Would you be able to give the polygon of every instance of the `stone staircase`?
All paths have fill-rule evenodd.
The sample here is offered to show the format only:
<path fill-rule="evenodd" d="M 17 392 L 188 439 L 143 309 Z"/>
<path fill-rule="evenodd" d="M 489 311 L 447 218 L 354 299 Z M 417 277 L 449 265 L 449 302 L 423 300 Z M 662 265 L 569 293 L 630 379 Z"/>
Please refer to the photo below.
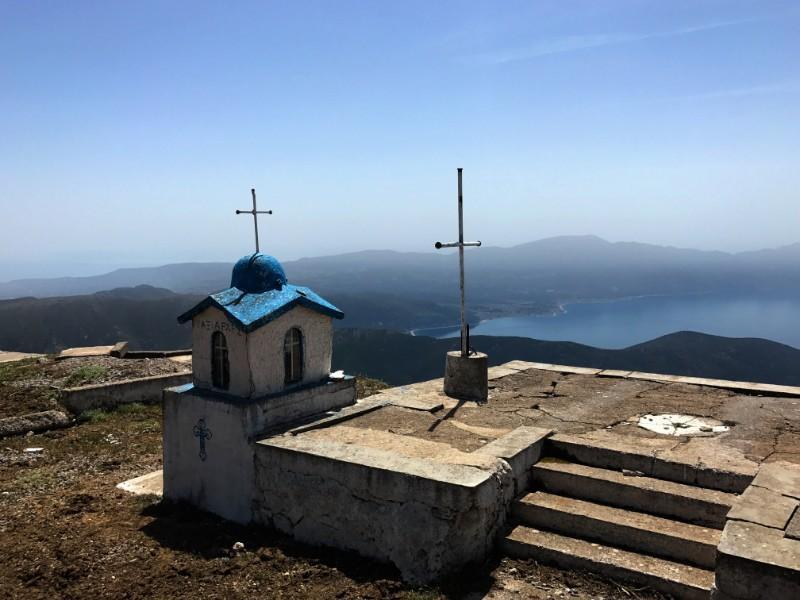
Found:
<path fill-rule="evenodd" d="M 713 583 L 716 554 L 726 515 L 746 481 L 738 480 L 734 475 L 699 466 L 670 464 L 635 452 L 627 453 L 616 448 L 597 448 L 567 436 L 554 436 L 545 446 L 543 458 L 531 468 L 531 490 L 513 502 L 511 518 L 512 528 L 501 545 L 509 556 L 532 559 L 566 569 L 583 569 L 639 587 L 643 586 L 679 598 L 709 598 Z"/>

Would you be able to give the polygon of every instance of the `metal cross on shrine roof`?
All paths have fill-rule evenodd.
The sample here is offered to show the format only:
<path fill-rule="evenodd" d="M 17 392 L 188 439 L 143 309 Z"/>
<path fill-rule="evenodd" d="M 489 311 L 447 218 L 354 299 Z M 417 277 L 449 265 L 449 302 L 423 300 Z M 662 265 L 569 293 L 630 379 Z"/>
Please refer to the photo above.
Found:
<path fill-rule="evenodd" d="M 254 219 L 256 253 L 260 252 L 259 244 L 258 227 L 257 215 L 262 214 L 272 214 L 273 210 L 261 211 L 257 211 L 256 194 L 255 188 L 251 190 L 253 206 L 252 210 L 236 210 L 236 214 L 251 214 Z"/>
<path fill-rule="evenodd" d="M 458 242 L 447 243 L 435 242 L 435 249 L 458 247 L 459 251 L 460 295 L 461 344 L 461 355 L 465 357 L 469 355 L 469 327 L 466 321 L 465 312 L 465 295 L 464 272 L 464 248 L 468 246 L 481 246 L 481 241 L 471 242 L 464 242 L 463 227 L 463 204 L 462 181 L 462 168 L 458 168 L 458 219 L 459 233 Z"/>

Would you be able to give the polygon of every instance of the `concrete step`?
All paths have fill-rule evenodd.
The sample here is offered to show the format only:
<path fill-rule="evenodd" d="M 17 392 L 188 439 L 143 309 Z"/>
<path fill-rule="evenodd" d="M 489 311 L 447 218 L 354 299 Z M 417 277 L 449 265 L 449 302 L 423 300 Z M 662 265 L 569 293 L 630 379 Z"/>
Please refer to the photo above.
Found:
<path fill-rule="evenodd" d="M 508 555 L 518 558 L 530 558 L 565 569 L 580 569 L 623 582 L 628 582 L 637 586 L 647 586 L 656 591 L 679 598 L 708 600 L 714 580 L 714 572 L 650 556 L 619 549 L 613 547 L 526 527 L 520 525 L 513 529 L 502 541 L 502 547 Z"/>
<path fill-rule="evenodd" d="M 647 476 L 733 493 L 741 493 L 749 486 L 755 475 L 758 465 L 749 461 L 722 456 L 703 456 L 702 461 L 696 456 L 686 456 L 667 450 L 660 445 L 666 440 L 657 440 L 660 444 L 656 446 L 653 440 L 621 435 L 605 435 L 597 432 L 590 437 L 558 433 L 547 440 L 545 448 L 546 454 L 586 465 L 620 471 L 624 469 L 640 472 Z"/>
<path fill-rule="evenodd" d="M 614 546 L 711 569 L 715 568 L 716 548 L 720 541 L 721 531 L 632 511 L 567 497 L 541 492 L 533 492 L 512 503 L 512 514 L 519 523 L 531 527 L 550 530 L 562 534 L 605 543 Z"/>
<path fill-rule="evenodd" d="M 721 530 L 725 523 L 725 517 L 737 497 L 733 494 L 642 476 L 631 476 L 620 472 L 574 463 L 551 457 L 545 457 L 532 467 L 532 477 L 534 489 L 547 491 L 555 494 L 588 500 L 608 505 L 671 518 Z"/>

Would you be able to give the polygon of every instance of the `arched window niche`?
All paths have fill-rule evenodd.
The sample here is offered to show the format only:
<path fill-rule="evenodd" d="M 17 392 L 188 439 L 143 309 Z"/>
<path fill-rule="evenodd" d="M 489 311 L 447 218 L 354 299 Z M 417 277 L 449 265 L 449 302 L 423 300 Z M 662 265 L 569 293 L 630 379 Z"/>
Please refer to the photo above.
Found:
<path fill-rule="evenodd" d="M 302 333 L 299 328 L 293 327 L 287 331 L 284 342 L 284 360 L 285 376 L 284 380 L 285 384 L 292 384 L 301 381 L 303 377 L 303 338 Z"/>
<path fill-rule="evenodd" d="M 212 334 L 211 341 L 212 383 L 213 387 L 220 389 L 227 390 L 229 386 L 230 374 L 229 355 L 227 343 L 225 336 L 222 332 L 216 331 Z"/>

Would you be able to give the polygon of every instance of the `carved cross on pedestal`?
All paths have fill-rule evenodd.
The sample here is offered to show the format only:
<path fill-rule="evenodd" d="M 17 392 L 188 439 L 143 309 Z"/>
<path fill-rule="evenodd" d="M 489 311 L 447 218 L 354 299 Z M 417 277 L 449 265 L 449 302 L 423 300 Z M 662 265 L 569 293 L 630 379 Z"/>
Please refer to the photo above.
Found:
<path fill-rule="evenodd" d="M 272 214 L 272 210 L 262 211 L 257 210 L 256 198 L 256 194 L 255 189 L 251 189 L 252 198 L 253 206 L 252 210 L 236 210 L 236 215 L 243 214 L 252 214 L 254 219 L 255 235 L 256 253 L 260 252 L 259 244 L 258 227 L 257 215 L 262 214 Z"/>
<path fill-rule="evenodd" d="M 459 233 L 458 242 L 447 243 L 435 242 L 435 249 L 456 247 L 459 249 L 460 293 L 461 344 L 461 355 L 465 357 L 469 356 L 468 337 L 468 326 L 466 322 L 465 311 L 464 259 L 464 248 L 468 246 L 481 246 L 481 241 L 471 242 L 464 242 L 463 227 L 463 204 L 462 181 L 462 168 L 458 168 L 458 219 Z"/>
<path fill-rule="evenodd" d="M 199 456 L 202 461 L 205 461 L 207 457 L 206 448 L 206 441 L 213 437 L 211 430 L 207 428 L 205 420 L 201 418 L 193 428 L 193 435 L 198 438 L 200 447 Z"/>

